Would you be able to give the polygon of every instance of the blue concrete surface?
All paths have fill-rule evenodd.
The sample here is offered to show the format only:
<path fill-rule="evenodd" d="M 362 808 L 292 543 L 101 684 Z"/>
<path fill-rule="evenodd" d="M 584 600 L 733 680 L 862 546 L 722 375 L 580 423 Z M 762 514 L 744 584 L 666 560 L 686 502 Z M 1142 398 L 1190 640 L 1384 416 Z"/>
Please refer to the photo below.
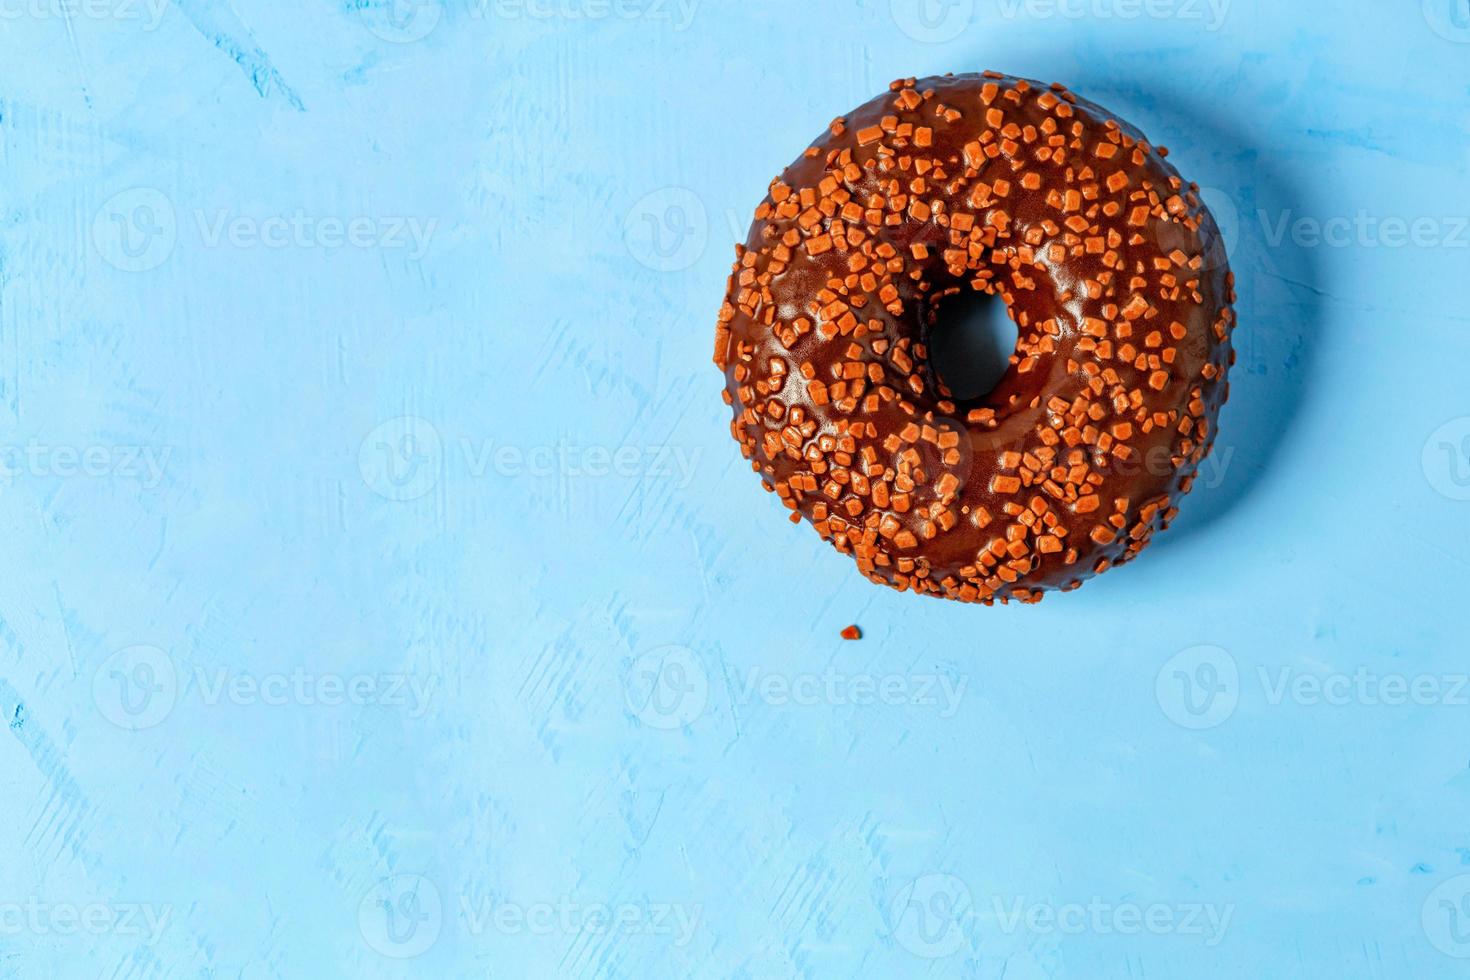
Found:
<path fill-rule="evenodd" d="M 840 0 L 812 5 L 765 0 L 9 0 L 0 4 L 0 527 L 8 560 L 0 593 L 0 977 L 992 978 L 1432 978 L 1464 976 L 1470 961 L 1470 695 L 1463 612 L 1470 557 L 1470 338 L 1464 286 L 1470 252 L 1470 7 L 1462 0 Z M 1240 359 L 1217 453 L 1174 529 L 1138 562 L 1034 608 L 966 608 L 877 589 L 762 492 L 734 446 L 709 351 L 731 253 L 768 181 L 836 116 L 902 76 L 989 68 L 1068 83 L 1163 141 L 1221 217 L 1240 284 Z"/>

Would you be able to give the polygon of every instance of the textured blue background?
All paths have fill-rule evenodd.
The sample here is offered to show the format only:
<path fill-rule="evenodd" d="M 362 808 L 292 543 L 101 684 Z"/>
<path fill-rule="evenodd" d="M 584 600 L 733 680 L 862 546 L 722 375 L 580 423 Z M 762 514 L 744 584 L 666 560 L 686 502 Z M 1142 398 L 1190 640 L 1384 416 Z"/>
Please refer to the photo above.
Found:
<path fill-rule="evenodd" d="M 1120 978 L 1464 976 L 1470 952 L 1470 716 L 1464 619 L 1470 536 L 1470 439 L 1465 288 L 1470 256 L 1470 6 L 1463 0 L 832 0 L 451 0 L 374 5 L 375 0 L 4 0 L 0 68 L 0 528 L 8 560 L 0 592 L 0 977 L 851 977 Z M 731 440 L 709 351 L 732 248 L 769 180 L 835 117 L 902 76 L 986 68 L 1066 82 L 1163 141 L 1221 216 L 1240 283 L 1240 358 L 1216 456 L 1175 528 L 1138 562 L 1034 608 L 972 609 L 872 587 L 761 490 Z"/>

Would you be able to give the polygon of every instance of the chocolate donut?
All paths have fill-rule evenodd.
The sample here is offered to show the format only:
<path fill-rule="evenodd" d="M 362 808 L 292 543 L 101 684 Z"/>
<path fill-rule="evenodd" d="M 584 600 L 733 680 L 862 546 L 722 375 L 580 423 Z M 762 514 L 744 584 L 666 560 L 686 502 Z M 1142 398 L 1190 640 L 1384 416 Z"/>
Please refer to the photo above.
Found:
<path fill-rule="evenodd" d="M 724 371 L 733 435 L 767 488 L 878 584 L 961 601 L 1039 601 L 1046 590 L 1076 588 L 1085 579 L 1134 558 L 1170 522 L 1214 440 L 1216 415 L 1228 394 L 1234 287 L 1217 228 L 1198 193 L 1137 130 L 1065 89 L 989 72 L 894 82 L 888 92 L 840 119 L 773 183 L 737 256 L 717 327 L 714 362 Z M 1005 376 L 992 391 L 971 399 L 953 398 L 927 357 L 927 340 L 943 316 L 944 300 L 968 288 L 1000 296 L 1020 333 Z"/>

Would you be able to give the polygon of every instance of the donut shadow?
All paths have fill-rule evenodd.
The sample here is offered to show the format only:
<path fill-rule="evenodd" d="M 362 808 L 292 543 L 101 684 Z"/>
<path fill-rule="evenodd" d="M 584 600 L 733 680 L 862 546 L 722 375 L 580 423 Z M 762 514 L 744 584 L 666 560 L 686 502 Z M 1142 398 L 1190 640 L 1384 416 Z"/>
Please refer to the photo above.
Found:
<path fill-rule="evenodd" d="M 1006 58 L 976 58 L 977 65 L 1046 81 L 1058 81 L 1143 131 L 1150 139 L 1171 149 L 1170 160 L 1187 180 L 1196 182 L 1221 228 L 1236 286 L 1238 323 L 1233 339 L 1238 359 L 1229 376 L 1232 393 L 1220 416 L 1213 452 L 1201 465 L 1192 491 L 1180 504 L 1180 515 L 1141 558 L 1144 563 L 1180 543 L 1220 533 L 1220 525 L 1262 484 L 1288 440 L 1307 394 L 1322 322 L 1321 258 L 1315 249 L 1292 240 L 1291 223 L 1311 211 L 1307 189 L 1315 185 L 1305 163 L 1298 165 L 1263 142 L 1261 133 L 1196 95 L 1146 52 L 1114 53 L 1111 69 L 1127 62 L 1129 74 L 1099 73 L 1080 59 L 1058 64 L 1054 50 L 1044 55 L 1014 51 Z M 1051 65 L 1040 72 L 1031 69 L 1039 62 Z"/>
<path fill-rule="evenodd" d="M 1108 80 L 1082 77 L 1072 83 L 1078 92 L 1119 114 L 1174 151 L 1170 158 L 1187 180 L 1196 181 L 1222 230 L 1236 284 L 1238 325 L 1232 338 L 1239 359 L 1230 372 L 1231 397 L 1221 412 L 1214 449 L 1200 467 L 1192 492 L 1180 503 L 1180 518 L 1154 541 L 1155 553 L 1210 530 L 1237 508 L 1259 487 L 1288 441 L 1307 394 L 1323 318 L 1319 251 L 1293 240 L 1290 224 L 1302 215 L 1311 181 L 1304 167 L 1297 172 L 1291 160 L 1260 145 L 1260 133 L 1221 116 L 1216 107 L 1174 92 L 1167 77 L 1151 78 L 1133 88 Z"/>

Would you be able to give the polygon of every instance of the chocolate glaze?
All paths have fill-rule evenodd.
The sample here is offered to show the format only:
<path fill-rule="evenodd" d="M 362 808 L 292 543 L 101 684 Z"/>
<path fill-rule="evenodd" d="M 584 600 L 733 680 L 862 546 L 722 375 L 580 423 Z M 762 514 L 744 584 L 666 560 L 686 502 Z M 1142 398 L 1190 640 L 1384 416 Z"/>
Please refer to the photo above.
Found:
<path fill-rule="evenodd" d="M 1228 395 L 1233 285 L 1218 231 L 1197 192 L 1136 129 L 1059 87 L 990 73 L 906 80 L 839 120 L 771 185 L 737 259 L 717 328 L 715 361 L 725 371 L 733 434 L 766 485 L 878 583 L 964 601 L 1033 600 L 1133 558 L 1168 524 L 1214 439 L 1216 414 Z M 927 359 L 925 341 L 942 317 L 943 300 L 969 287 L 997 293 L 1020 328 L 1008 373 L 992 392 L 966 401 L 952 399 Z"/>

